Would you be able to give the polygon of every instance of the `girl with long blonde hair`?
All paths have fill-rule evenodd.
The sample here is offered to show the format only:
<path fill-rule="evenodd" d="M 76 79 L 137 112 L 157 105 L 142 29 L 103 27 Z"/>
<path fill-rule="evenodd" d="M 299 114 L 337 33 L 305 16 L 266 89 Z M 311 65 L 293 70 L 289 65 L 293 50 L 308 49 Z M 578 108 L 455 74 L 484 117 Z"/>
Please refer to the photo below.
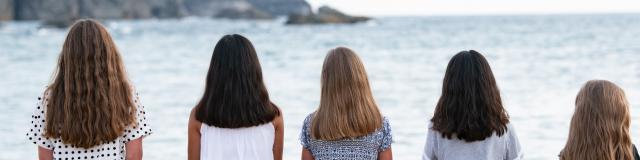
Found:
<path fill-rule="evenodd" d="M 636 160 L 640 159 L 634 145 L 632 144 L 629 132 L 630 120 L 629 104 L 623 90 L 613 83 L 605 80 L 591 80 L 586 83 L 578 93 L 575 103 L 575 111 L 571 121 L 570 129 L 567 143 L 559 156 L 561 160 Z"/>
<path fill-rule="evenodd" d="M 70 28 L 59 57 L 57 68 L 53 81 L 38 100 L 37 106 L 32 116 L 31 127 L 27 134 L 28 139 L 38 146 L 39 159 L 142 159 L 142 138 L 152 133 L 146 121 L 144 108 L 126 76 L 126 71 L 120 55 L 111 37 L 107 31 L 99 22 L 92 20 L 79 20 Z"/>
<path fill-rule="evenodd" d="M 321 79 L 321 95 L 320 104 L 317 110 L 305 118 L 300 139 L 303 146 L 302 160 L 319 159 L 336 159 L 369 160 L 373 159 L 386 160 L 392 159 L 391 145 L 392 141 L 391 130 L 388 120 L 382 116 L 376 104 L 371 91 L 364 65 L 356 54 L 348 48 L 338 47 L 330 51 L 324 61 Z"/>

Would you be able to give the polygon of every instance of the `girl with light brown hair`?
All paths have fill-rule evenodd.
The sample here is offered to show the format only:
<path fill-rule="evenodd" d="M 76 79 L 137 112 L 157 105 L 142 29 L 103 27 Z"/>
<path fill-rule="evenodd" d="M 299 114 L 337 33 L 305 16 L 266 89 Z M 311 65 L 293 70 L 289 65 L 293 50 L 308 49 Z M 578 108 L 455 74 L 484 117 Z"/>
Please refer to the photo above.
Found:
<path fill-rule="evenodd" d="M 32 117 L 31 128 L 26 135 L 29 140 L 38 146 L 39 159 L 142 159 L 142 138 L 152 133 L 146 121 L 144 108 L 128 79 L 123 62 L 111 37 L 107 31 L 99 22 L 92 20 L 79 20 L 70 28 L 58 60 L 57 70 L 54 74 L 53 82 L 46 88 L 42 96 L 38 98 L 38 102 Z"/>
<path fill-rule="evenodd" d="M 359 58 L 351 49 L 340 47 L 330 50 L 324 61 L 321 79 L 321 95 L 320 104 L 317 110 L 305 118 L 300 139 L 303 147 L 302 154 L 302 160 L 321 159 L 336 159 L 369 160 L 373 159 L 386 160 L 392 159 L 391 145 L 392 141 L 391 130 L 388 120 L 382 116 L 374 100 L 363 64 Z"/>
<path fill-rule="evenodd" d="M 629 132 L 630 120 L 629 104 L 623 90 L 613 83 L 605 80 L 591 80 L 584 85 L 577 96 L 575 104 L 575 112 L 571 121 L 570 129 L 567 143 L 559 156 L 561 160 L 636 160 L 640 159 L 634 145 L 632 144 Z"/>

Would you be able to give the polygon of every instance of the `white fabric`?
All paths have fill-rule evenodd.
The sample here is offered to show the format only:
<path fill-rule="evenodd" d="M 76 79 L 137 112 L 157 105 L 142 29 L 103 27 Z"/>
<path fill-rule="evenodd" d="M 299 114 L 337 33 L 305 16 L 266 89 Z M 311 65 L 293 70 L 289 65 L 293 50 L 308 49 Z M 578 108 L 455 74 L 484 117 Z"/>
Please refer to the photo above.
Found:
<path fill-rule="evenodd" d="M 455 137 L 451 139 L 443 138 L 439 132 L 432 129 L 431 130 L 432 124 L 429 124 L 429 129 L 422 159 L 425 160 L 471 160 L 469 159 L 478 160 L 519 160 L 523 158 L 523 155 L 520 144 L 514 129 L 511 124 L 507 124 L 507 132 L 501 136 L 497 136 L 495 133 L 491 136 L 482 141 L 466 142 Z"/>
<path fill-rule="evenodd" d="M 226 128 L 220 128 L 213 126 L 209 126 L 203 123 L 200 130 L 201 136 L 201 160 L 273 160 L 273 147 L 275 135 L 275 129 L 272 123 L 268 123 L 253 127 L 232 129 Z"/>

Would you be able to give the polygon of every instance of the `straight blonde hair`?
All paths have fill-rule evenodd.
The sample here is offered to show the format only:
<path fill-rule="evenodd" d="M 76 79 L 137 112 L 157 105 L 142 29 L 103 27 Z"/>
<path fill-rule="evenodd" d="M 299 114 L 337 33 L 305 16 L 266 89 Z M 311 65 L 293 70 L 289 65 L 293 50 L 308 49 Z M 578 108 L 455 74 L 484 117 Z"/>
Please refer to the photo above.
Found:
<path fill-rule="evenodd" d="M 363 64 L 359 58 L 351 49 L 341 47 L 330 50 L 324 61 L 321 79 L 321 96 L 320 105 L 315 114 L 311 126 L 311 134 L 312 138 L 322 140 L 338 140 L 346 138 L 353 138 L 363 136 L 371 133 L 382 127 L 382 117 L 374 100 L 369 84 L 366 72 Z"/>
<path fill-rule="evenodd" d="M 613 83 L 605 80 L 590 80 L 583 86 L 576 99 L 576 105 L 575 112 L 572 118 L 568 140 L 564 148 L 560 154 L 560 159 L 565 160 L 633 160 L 633 149 L 629 133 L 630 119 L 629 106 L 623 90 Z"/>

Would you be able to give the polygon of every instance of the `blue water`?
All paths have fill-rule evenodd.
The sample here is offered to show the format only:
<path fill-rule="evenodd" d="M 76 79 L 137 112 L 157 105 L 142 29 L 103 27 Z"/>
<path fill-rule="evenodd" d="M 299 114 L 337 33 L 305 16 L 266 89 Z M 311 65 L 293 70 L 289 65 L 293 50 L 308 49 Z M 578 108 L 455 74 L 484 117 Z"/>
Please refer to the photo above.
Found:
<path fill-rule="evenodd" d="M 123 56 L 131 79 L 139 91 L 155 133 L 144 140 L 145 159 L 186 159 L 186 125 L 190 110 L 201 96 L 209 60 L 216 41 L 224 34 L 240 33 L 252 40 L 259 54 L 268 88 L 273 101 L 283 109 L 285 121 L 285 159 L 299 159 L 300 151 L 298 136 L 303 118 L 317 107 L 319 100 L 320 74 L 322 62 L 326 52 L 335 46 L 347 46 L 359 53 L 366 66 L 376 99 L 383 113 L 390 119 L 395 141 L 392 147 L 396 159 L 406 160 L 419 159 L 425 139 L 427 121 L 431 116 L 440 92 L 442 77 L 449 58 L 460 50 L 475 49 L 486 55 L 491 64 L 501 90 L 505 104 L 522 145 L 527 159 L 555 159 L 566 139 L 576 93 L 583 83 L 590 79 L 609 79 L 625 89 L 631 104 L 632 119 L 631 130 L 633 142 L 640 143 L 640 15 L 567 15 L 519 16 L 425 17 L 407 17 L 379 18 L 370 22 L 352 25 L 285 26 L 282 19 L 274 21 L 242 21 L 189 18 L 178 20 L 105 21 Z M 0 123 L 0 159 L 36 159 L 36 146 L 26 141 L 25 134 L 36 99 L 50 79 L 66 33 L 65 29 L 40 28 L 36 22 L 5 22 L 0 24 Z"/>

